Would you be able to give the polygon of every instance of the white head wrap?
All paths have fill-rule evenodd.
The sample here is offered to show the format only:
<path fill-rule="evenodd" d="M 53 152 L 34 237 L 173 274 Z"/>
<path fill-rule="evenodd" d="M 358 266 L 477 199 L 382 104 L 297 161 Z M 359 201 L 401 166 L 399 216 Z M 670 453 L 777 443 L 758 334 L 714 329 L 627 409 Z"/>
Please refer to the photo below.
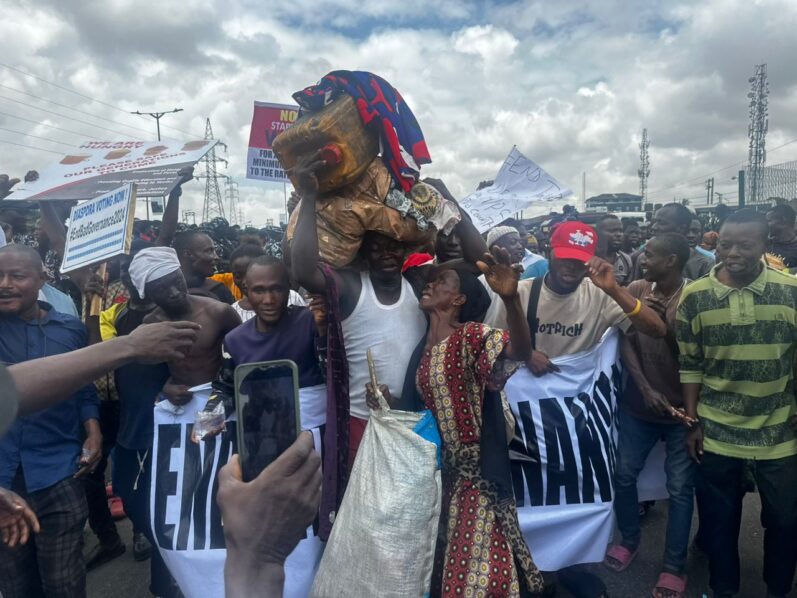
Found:
<path fill-rule="evenodd" d="M 519 234 L 516 228 L 509 226 L 498 226 L 491 229 L 488 233 L 486 241 L 487 246 L 488 250 L 502 237 L 508 234 L 514 233 Z"/>
<path fill-rule="evenodd" d="M 0 226 L 0 248 L 1 248 L 7 244 L 7 242 L 4 230 Z"/>
<path fill-rule="evenodd" d="M 146 283 L 159 279 L 180 269 L 180 264 L 175 250 L 169 247 L 151 247 L 143 249 L 136 254 L 129 267 L 129 273 L 131 280 L 139 295 L 143 300 Z"/>

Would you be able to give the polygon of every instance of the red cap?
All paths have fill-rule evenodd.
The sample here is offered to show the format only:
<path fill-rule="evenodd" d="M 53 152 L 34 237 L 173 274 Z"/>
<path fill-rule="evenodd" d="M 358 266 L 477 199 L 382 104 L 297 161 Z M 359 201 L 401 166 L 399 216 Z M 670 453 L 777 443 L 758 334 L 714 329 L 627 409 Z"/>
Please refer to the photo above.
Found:
<path fill-rule="evenodd" d="M 433 256 L 427 253 L 414 253 L 409 256 L 404 263 L 402 267 L 402 273 L 410 268 L 428 265 L 432 264 L 434 260 Z"/>
<path fill-rule="evenodd" d="M 558 259 L 574 259 L 584 262 L 589 261 L 595 254 L 598 236 L 594 228 L 581 222 L 575 221 L 567 221 L 558 225 L 554 230 L 550 240 L 550 244 L 554 256 Z"/>

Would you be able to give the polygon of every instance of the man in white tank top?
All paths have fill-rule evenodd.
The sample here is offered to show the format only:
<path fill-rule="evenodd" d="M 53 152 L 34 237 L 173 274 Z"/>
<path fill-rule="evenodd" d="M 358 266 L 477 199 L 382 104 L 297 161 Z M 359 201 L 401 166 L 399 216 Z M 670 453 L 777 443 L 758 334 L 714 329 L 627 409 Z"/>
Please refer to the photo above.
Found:
<path fill-rule="evenodd" d="M 350 416 L 349 433 L 349 466 L 354 460 L 369 414 L 365 394 L 365 386 L 369 379 L 366 351 L 371 348 L 380 384 L 385 384 L 393 397 L 400 397 L 409 362 L 415 348 L 424 335 L 428 323 L 418 306 L 418 299 L 410 284 L 401 274 L 405 248 L 401 243 L 381 234 L 368 232 L 363 240 L 360 253 L 367 264 L 367 271 L 361 273 L 351 269 L 332 271 L 339 297 L 339 308 L 349 373 Z M 325 164 L 316 155 L 300 159 L 292 173 L 301 201 L 297 209 L 299 213 L 290 250 L 294 276 L 299 284 L 311 293 L 326 294 L 326 282 L 320 267 L 316 218 L 317 180 L 314 173 Z M 465 257 L 474 261 L 486 252 L 486 245 L 466 215 L 454 230 L 460 240 Z M 426 180 L 430 183 L 442 186 L 442 182 Z M 444 195 L 452 199 L 446 188 Z"/>

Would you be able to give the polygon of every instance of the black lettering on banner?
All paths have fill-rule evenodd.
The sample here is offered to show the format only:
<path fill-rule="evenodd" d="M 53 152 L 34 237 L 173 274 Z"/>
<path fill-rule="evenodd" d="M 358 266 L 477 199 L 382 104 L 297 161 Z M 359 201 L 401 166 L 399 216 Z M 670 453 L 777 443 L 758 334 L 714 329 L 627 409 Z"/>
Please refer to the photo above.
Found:
<path fill-rule="evenodd" d="M 203 441 L 201 447 L 204 454 L 202 460 L 202 471 L 194 493 L 193 508 L 194 539 L 193 546 L 194 550 L 204 549 L 206 542 L 206 512 L 209 488 L 211 484 L 210 476 L 213 472 L 213 467 L 215 459 L 216 443 L 217 437 L 210 437 Z"/>
<path fill-rule="evenodd" d="M 578 474 L 570 432 L 567 426 L 564 413 L 557 399 L 549 398 L 539 400 L 546 446 L 547 464 L 546 470 L 547 478 L 546 505 L 560 505 L 560 487 L 565 486 L 565 500 L 567 504 L 576 504 L 580 502 L 578 478 Z"/>
<path fill-rule="evenodd" d="M 221 439 L 221 443 L 216 471 L 213 481 L 211 493 L 210 524 L 210 549 L 224 548 L 225 544 L 220 510 L 216 498 L 218 490 L 218 473 L 223 466 L 227 464 L 232 454 L 237 451 L 237 434 L 236 430 L 237 422 L 229 421 L 226 424 L 226 430 Z"/>
<path fill-rule="evenodd" d="M 166 507 L 168 497 L 176 495 L 178 472 L 169 470 L 170 457 L 172 449 L 178 448 L 180 444 L 181 432 L 181 424 L 162 424 L 157 426 L 158 448 L 158 454 L 154 456 L 153 463 L 156 468 L 154 514 L 155 537 L 159 545 L 166 549 L 171 549 L 173 545 L 174 525 L 166 523 Z"/>
<path fill-rule="evenodd" d="M 524 401 L 517 404 L 519 419 L 515 424 L 515 434 L 509 446 L 511 461 L 512 476 L 515 499 L 518 507 L 525 506 L 525 494 L 524 490 L 527 484 L 531 506 L 541 506 L 543 502 L 543 483 L 541 462 L 535 427 L 529 401 Z M 522 429 L 519 425 L 522 420 Z"/>
<path fill-rule="evenodd" d="M 575 402 L 574 398 L 568 397 L 565 401 L 575 421 L 575 426 L 582 468 L 582 503 L 595 503 L 595 479 L 597 481 L 601 502 L 607 502 L 612 500 L 612 487 L 599 436 L 594 432 L 595 420 L 590 421 L 583 409 Z M 578 398 L 588 409 L 593 400 L 587 393 L 581 393 Z"/>
<path fill-rule="evenodd" d="M 187 550 L 188 536 L 191 525 L 191 508 L 194 496 L 194 490 L 197 486 L 200 471 L 199 458 L 199 445 L 191 440 L 192 426 L 184 425 L 183 429 L 184 453 L 183 470 L 182 491 L 181 495 L 178 534 L 175 550 Z"/>

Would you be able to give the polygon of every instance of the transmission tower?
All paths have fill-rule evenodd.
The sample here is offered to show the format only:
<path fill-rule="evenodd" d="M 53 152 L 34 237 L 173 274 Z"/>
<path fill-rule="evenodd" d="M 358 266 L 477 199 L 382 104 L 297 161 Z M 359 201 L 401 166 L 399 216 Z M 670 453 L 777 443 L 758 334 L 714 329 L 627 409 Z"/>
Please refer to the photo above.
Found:
<path fill-rule="evenodd" d="M 232 225 L 243 223 L 239 217 L 239 211 L 238 207 L 239 199 L 238 183 L 228 176 L 226 180 L 226 188 L 225 190 L 230 217 L 228 222 Z"/>
<path fill-rule="evenodd" d="M 224 218 L 225 213 L 222 201 L 222 197 L 218 180 L 219 176 L 217 172 L 216 162 L 224 162 L 226 166 L 226 160 L 218 158 L 216 158 L 215 146 L 204 156 L 204 174 L 197 177 L 206 179 L 205 195 L 202 213 L 202 222 L 208 222 L 213 218 L 217 216 Z M 209 118 L 206 119 L 205 139 L 213 139 L 213 135 L 211 123 Z"/>
<path fill-rule="evenodd" d="M 768 130 L 768 103 L 769 87 L 767 79 L 767 64 L 755 65 L 754 75 L 748 79 L 751 87 L 748 97 L 750 101 L 749 106 L 750 123 L 748 128 L 749 146 L 748 169 L 747 167 L 748 199 L 749 203 L 758 203 L 762 198 L 760 197 L 766 157 L 765 141 Z"/>
<path fill-rule="evenodd" d="M 646 203 L 647 195 L 648 179 L 650 174 L 649 161 L 649 153 L 648 149 L 650 144 L 647 131 L 645 127 L 642 131 L 642 137 L 639 145 L 640 151 L 640 168 L 638 169 L 639 183 L 639 192 L 642 204 Z"/>

